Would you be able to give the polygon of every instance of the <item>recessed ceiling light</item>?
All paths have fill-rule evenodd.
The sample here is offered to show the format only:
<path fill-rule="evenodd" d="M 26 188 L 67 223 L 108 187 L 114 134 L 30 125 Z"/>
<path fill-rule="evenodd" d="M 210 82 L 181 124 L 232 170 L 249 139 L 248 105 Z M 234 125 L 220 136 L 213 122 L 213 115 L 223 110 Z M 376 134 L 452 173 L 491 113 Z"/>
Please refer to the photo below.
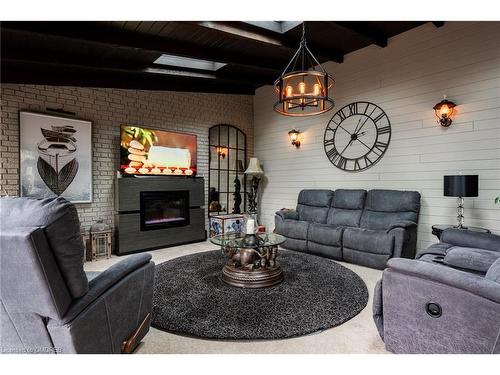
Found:
<path fill-rule="evenodd" d="M 155 60 L 153 64 L 158 64 L 172 66 L 195 69 L 212 71 L 216 71 L 226 65 L 228 64 L 217 62 L 207 60 L 176 56 L 165 54 L 163 54 Z"/>
<path fill-rule="evenodd" d="M 173 70 L 169 69 L 155 68 L 146 68 L 143 72 L 150 73 L 161 74 L 170 75 L 174 75 L 188 77 L 197 78 L 216 79 L 216 76 L 212 74 L 205 73 L 201 73 L 186 71 Z"/>

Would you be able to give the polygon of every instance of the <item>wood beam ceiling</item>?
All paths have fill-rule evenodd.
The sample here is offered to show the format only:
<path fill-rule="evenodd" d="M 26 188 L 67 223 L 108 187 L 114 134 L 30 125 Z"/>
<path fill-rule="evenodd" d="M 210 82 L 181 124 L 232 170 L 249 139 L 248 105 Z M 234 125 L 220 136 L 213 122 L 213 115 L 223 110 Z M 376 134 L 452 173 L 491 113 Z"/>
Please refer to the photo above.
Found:
<path fill-rule="evenodd" d="M 293 38 L 285 33 L 272 30 L 269 28 L 263 28 L 255 23 L 241 22 L 194 22 L 197 26 L 209 28 L 220 33 L 226 33 L 244 39 L 251 39 L 262 44 L 273 45 L 285 48 L 289 50 L 290 58 L 299 46 L 300 40 L 295 37 Z M 339 63 L 343 63 L 343 52 L 327 46 L 318 44 L 308 40 L 308 44 L 310 49 L 318 51 L 316 56 L 320 62 L 331 61 Z M 288 61 L 280 68 L 284 69 Z M 300 22 L 297 26 L 302 24 Z"/>
<path fill-rule="evenodd" d="M 219 93 L 253 94 L 255 90 L 254 82 L 231 81 L 226 79 L 204 79 L 195 77 L 148 73 L 143 70 L 135 69 L 126 69 L 107 67 L 96 68 L 83 65 L 49 62 L 38 62 L 31 60 L 22 60 L 6 58 L 2 58 L 1 82 L 10 83 L 53 84 L 75 86 L 81 85 L 85 86 L 104 87 L 183 91 L 195 91 Z"/>
<path fill-rule="evenodd" d="M 347 21 L 331 21 L 330 23 L 337 27 L 347 30 L 369 40 L 374 44 L 378 46 L 383 48 L 387 46 L 388 40 L 387 36 L 371 27 L 370 27 L 363 23 L 354 21 L 353 22 Z"/>
<path fill-rule="evenodd" d="M 262 67 L 280 72 L 287 61 L 283 59 L 265 58 L 248 54 L 237 54 L 217 47 L 203 48 L 194 43 L 182 42 L 167 38 L 143 34 L 128 30 L 114 28 L 98 23 L 78 22 L 4 22 L 1 29 L 15 31 L 56 36 L 69 41 L 89 43 L 113 47 L 133 49 L 139 49 L 158 54 L 169 54 L 186 57 L 196 58 L 231 64 L 255 67 Z"/>

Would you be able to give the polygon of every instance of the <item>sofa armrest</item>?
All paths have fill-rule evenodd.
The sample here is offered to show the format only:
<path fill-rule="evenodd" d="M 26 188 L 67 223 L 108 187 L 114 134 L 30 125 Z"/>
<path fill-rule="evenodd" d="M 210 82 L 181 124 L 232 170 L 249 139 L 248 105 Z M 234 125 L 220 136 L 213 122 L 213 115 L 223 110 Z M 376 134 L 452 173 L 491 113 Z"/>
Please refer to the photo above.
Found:
<path fill-rule="evenodd" d="M 74 301 L 65 315 L 62 320 L 59 321 L 58 324 L 66 324 L 72 320 L 86 308 L 112 287 L 134 271 L 150 263 L 151 255 L 146 253 L 133 255 L 112 266 L 94 278 L 89 283 L 89 291 L 82 297 Z"/>
<path fill-rule="evenodd" d="M 415 258 L 416 251 L 417 229 L 417 225 L 409 225 L 405 227 L 398 226 L 391 229 L 386 233 L 393 236 L 394 240 L 394 248 L 392 257 L 399 257 L 413 259 Z"/>
<path fill-rule="evenodd" d="M 404 220 L 399 222 L 391 224 L 387 230 L 387 232 L 391 231 L 392 229 L 399 228 L 407 229 L 412 227 L 416 227 L 417 225 L 417 223 L 412 221 L 406 220 Z"/>
<path fill-rule="evenodd" d="M 281 209 L 281 210 L 276 212 L 276 215 L 280 217 L 281 219 L 286 220 L 298 220 L 299 218 L 298 212 L 296 210 L 290 209 Z"/>
<path fill-rule="evenodd" d="M 417 277 L 463 290 L 477 295 L 493 301 L 500 304 L 500 289 L 497 283 L 491 280 L 486 279 L 478 275 L 448 267 L 434 264 L 422 261 L 398 258 L 393 258 L 388 261 L 388 269 L 384 272 L 397 272 Z"/>
<path fill-rule="evenodd" d="M 477 248 L 494 251 L 500 252 L 500 236 L 495 234 L 487 233 L 483 233 L 460 229 L 453 228 L 449 228 L 444 230 L 440 238 L 441 242 L 452 244 L 458 246 Z"/>

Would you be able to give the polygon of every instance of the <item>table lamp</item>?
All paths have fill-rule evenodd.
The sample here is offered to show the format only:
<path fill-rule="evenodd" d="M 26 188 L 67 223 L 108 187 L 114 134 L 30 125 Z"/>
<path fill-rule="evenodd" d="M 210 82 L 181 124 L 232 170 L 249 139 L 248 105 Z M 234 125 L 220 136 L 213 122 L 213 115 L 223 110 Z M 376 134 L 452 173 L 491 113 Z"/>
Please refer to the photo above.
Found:
<path fill-rule="evenodd" d="M 257 201 L 258 187 L 260 180 L 264 173 L 260 165 L 259 158 L 250 158 L 249 165 L 244 173 L 247 175 L 252 176 L 251 185 L 251 190 L 247 193 L 249 202 L 248 201 L 249 207 L 249 213 L 253 214 L 257 214 Z"/>
<path fill-rule="evenodd" d="M 457 197 L 457 228 L 462 229 L 467 229 L 464 226 L 464 197 L 478 197 L 478 175 L 449 175 L 444 177 L 444 188 L 443 186 L 444 196 L 453 197 Z"/>

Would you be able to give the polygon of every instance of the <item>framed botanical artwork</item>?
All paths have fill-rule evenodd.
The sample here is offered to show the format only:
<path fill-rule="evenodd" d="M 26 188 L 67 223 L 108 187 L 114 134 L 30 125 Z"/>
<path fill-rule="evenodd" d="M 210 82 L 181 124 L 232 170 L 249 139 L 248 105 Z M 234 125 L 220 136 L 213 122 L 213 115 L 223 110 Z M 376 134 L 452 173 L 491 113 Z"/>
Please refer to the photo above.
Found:
<path fill-rule="evenodd" d="M 92 203 L 92 123 L 89 121 L 34 112 L 19 111 L 20 136 L 20 196 L 27 197 L 45 198 L 57 196 L 61 196 L 74 203 Z"/>

